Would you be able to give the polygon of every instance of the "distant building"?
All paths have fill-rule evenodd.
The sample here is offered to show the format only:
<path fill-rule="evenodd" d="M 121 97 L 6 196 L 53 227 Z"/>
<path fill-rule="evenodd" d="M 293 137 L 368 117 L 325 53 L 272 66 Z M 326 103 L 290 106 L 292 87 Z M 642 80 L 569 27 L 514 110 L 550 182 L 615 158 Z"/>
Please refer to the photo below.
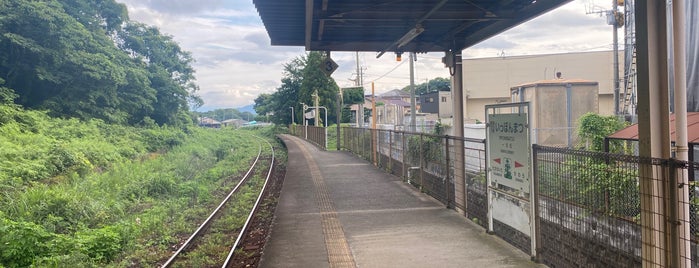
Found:
<path fill-rule="evenodd" d="M 222 124 L 218 121 L 214 119 L 206 117 L 202 117 L 198 119 L 199 125 L 200 126 L 205 127 L 216 128 L 220 128 Z"/>
<path fill-rule="evenodd" d="M 410 93 L 396 89 L 384 93 L 376 95 L 375 100 L 377 104 L 377 124 L 383 124 L 402 125 L 405 120 L 405 116 L 410 114 L 411 109 L 410 98 Z M 354 116 L 364 114 L 361 112 L 357 112 L 361 109 L 372 109 L 372 95 L 365 95 L 365 102 L 361 105 L 353 105 L 350 107 L 351 111 Z M 371 123 L 371 117 L 363 123 Z"/>
<path fill-rule="evenodd" d="M 402 100 L 392 100 L 381 100 L 381 105 L 376 107 L 377 113 L 377 124 L 402 125 L 404 124 L 405 118 L 407 116 L 406 111 L 410 111 L 411 104 Z"/>
<path fill-rule="evenodd" d="M 428 114 L 435 115 L 431 117 L 436 117 L 436 119 L 447 118 L 451 118 L 453 115 L 453 104 L 451 94 L 451 92 L 447 91 L 434 91 L 432 92 L 424 93 L 418 97 L 419 108 L 419 112 Z"/>
<path fill-rule="evenodd" d="M 560 73 L 562 79 L 582 79 L 589 81 L 598 82 L 599 90 L 598 95 L 599 113 L 605 115 L 613 115 L 613 86 L 614 72 L 612 51 L 597 51 L 593 52 L 581 52 L 558 54 L 532 55 L 467 59 L 463 59 L 464 91 L 464 118 L 466 123 L 485 122 L 485 105 L 511 102 L 511 88 L 533 81 L 552 79 L 556 78 L 556 73 Z M 620 68 L 620 87 L 624 86 L 623 75 L 623 68 Z M 620 53 L 620 59 L 623 63 L 623 53 Z M 625 89 L 621 88 L 621 93 Z"/>
<path fill-rule="evenodd" d="M 237 128 L 241 126 L 246 123 L 247 123 L 247 121 L 242 119 L 229 119 L 221 122 L 222 126 L 229 127 L 233 127 Z"/>
<path fill-rule="evenodd" d="M 401 100 L 410 103 L 410 93 L 397 89 L 396 89 L 377 95 L 377 98 L 383 100 Z"/>

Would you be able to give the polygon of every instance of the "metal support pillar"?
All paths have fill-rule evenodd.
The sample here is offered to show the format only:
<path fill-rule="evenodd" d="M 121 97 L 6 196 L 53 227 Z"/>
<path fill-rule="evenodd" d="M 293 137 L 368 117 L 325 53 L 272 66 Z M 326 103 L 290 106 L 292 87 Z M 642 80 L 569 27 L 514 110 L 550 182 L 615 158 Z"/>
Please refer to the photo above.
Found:
<path fill-rule="evenodd" d="M 674 107 L 676 136 L 675 142 L 677 159 L 683 161 L 689 161 L 688 150 L 687 115 L 687 103 L 686 40 L 685 0 L 672 2 L 673 56 Z M 676 194 L 678 202 L 669 204 L 678 211 L 676 221 L 680 224 L 673 226 L 677 229 L 673 244 L 678 251 L 673 257 L 675 262 L 675 267 L 691 267 L 691 247 L 690 242 L 691 238 L 690 227 L 689 187 L 676 187 L 672 189 Z M 676 177 L 678 185 L 688 185 L 688 172 L 678 172 Z"/>
<path fill-rule="evenodd" d="M 455 160 L 454 169 L 454 175 L 455 199 L 457 209 L 461 205 L 464 209 L 463 213 L 465 214 L 467 210 L 467 184 L 465 178 L 465 157 L 464 140 L 462 139 L 464 135 L 463 82 L 463 75 L 462 56 L 461 51 L 446 52 L 446 57 L 453 57 L 452 91 L 453 101 L 454 136 L 458 137 L 454 141 Z"/>
<path fill-rule="evenodd" d="M 340 89 L 337 100 L 337 109 L 336 114 L 337 112 L 336 119 L 336 148 L 339 152 L 341 149 L 341 142 L 340 144 L 341 138 L 341 118 L 343 102 L 342 99 L 342 90 Z"/>
<path fill-rule="evenodd" d="M 414 79 L 414 67 L 415 53 L 410 51 L 409 56 L 410 79 L 410 91 L 411 105 L 410 126 L 409 131 L 413 132 L 417 132 L 416 125 L 416 112 L 417 108 L 416 103 L 415 86 Z"/>
<path fill-rule="evenodd" d="M 669 107 L 667 56 L 666 1 L 662 0 L 637 0 L 635 8 L 636 16 L 638 83 L 639 149 L 640 156 L 649 157 L 670 158 Z M 668 229 L 664 216 L 666 215 L 663 201 L 665 197 L 662 174 L 669 174 L 664 170 L 643 164 L 640 169 L 641 219 L 642 245 L 642 261 L 643 267 L 666 267 L 668 263 L 668 256 L 667 239 Z"/>
<path fill-rule="evenodd" d="M 378 166 L 376 150 L 377 150 L 376 145 L 376 138 L 377 140 L 376 131 L 376 127 L 377 127 L 376 123 L 377 117 L 376 112 L 375 89 L 374 82 L 372 82 L 372 126 L 371 130 L 372 144 L 372 161 L 374 165 L 374 166 Z"/>

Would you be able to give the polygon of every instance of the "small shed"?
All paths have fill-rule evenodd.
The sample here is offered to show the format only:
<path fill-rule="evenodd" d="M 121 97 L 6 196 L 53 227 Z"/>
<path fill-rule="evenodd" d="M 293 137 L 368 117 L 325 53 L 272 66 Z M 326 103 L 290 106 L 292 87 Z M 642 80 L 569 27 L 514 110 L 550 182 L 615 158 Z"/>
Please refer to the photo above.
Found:
<path fill-rule="evenodd" d="M 598 113 L 598 104 L 599 82 L 580 79 L 551 79 L 522 84 L 511 88 L 511 102 L 530 102 L 531 115 L 532 143 L 549 146 L 566 147 L 572 147 L 577 144 L 578 138 L 575 134 L 578 118 L 589 112 Z"/>

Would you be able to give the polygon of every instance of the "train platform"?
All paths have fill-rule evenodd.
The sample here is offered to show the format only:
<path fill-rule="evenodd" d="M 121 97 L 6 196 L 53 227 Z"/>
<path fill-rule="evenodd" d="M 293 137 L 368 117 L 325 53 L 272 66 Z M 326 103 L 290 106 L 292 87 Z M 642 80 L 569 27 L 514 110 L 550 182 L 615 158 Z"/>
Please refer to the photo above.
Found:
<path fill-rule="evenodd" d="M 399 178 L 378 169 L 369 163 L 343 151 L 322 151 L 310 143 L 290 135 L 281 135 L 288 149 L 288 162 L 286 175 L 269 240 L 264 250 L 260 267 L 496 267 L 545 267 L 530 260 L 529 256 L 497 237 L 487 234 L 483 229 L 453 210 L 447 208 L 433 198 L 406 184 Z"/>

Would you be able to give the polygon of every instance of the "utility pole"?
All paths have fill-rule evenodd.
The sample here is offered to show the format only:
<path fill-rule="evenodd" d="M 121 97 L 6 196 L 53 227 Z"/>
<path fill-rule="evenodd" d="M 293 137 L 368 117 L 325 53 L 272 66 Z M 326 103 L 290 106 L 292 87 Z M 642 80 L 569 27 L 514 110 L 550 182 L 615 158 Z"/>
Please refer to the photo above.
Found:
<path fill-rule="evenodd" d="M 611 12 L 613 32 L 613 48 L 614 80 L 613 84 L 614 88 L 614 115 L 619 116 L 620 114 L 619 104 L 620 100 L 619 75 L 619 57 L 618 30 L 619 24 L 617 15 L 618 13 L 617 6 L 618 8 L 618 0 L 612 0 L 612 8 Z"/>
<path fill-rule="evenodd" d="M 612 10 L 603 10 L 599 7 L 593 4 L 586 6 L 586 14 L 597 14 L 601 15 L 606 14 L 607 18 L 607 24 L 612 26 L 613 30 L 613 83 L 612 88 L 613 86 L 614 115 L 618 116 L 621 112 L 619 106 L 620 99 L 619 76 L 619 69 L 618 32 L 617 30 L 620 25 L 619 21 L 619 17 L 618 8 L 619 0 L 612 0 Z M 625 14 L 622 12 L 622 19 Z"/>
<path fill-rule="evenodd" d="M 364 88 L 363 87 L 363 78 L 359 60 L 359 52 L 356 52 L 356 67 L 357 77 L 355 80 L 355 86 Z M 357 127 L 363 127 L 364 119 L 364 102 L 360 102 L 362 103 L 357 104 L 356 119 Z M 362 100 L 364 100 L 364 94 L 362 89 Z"/>

